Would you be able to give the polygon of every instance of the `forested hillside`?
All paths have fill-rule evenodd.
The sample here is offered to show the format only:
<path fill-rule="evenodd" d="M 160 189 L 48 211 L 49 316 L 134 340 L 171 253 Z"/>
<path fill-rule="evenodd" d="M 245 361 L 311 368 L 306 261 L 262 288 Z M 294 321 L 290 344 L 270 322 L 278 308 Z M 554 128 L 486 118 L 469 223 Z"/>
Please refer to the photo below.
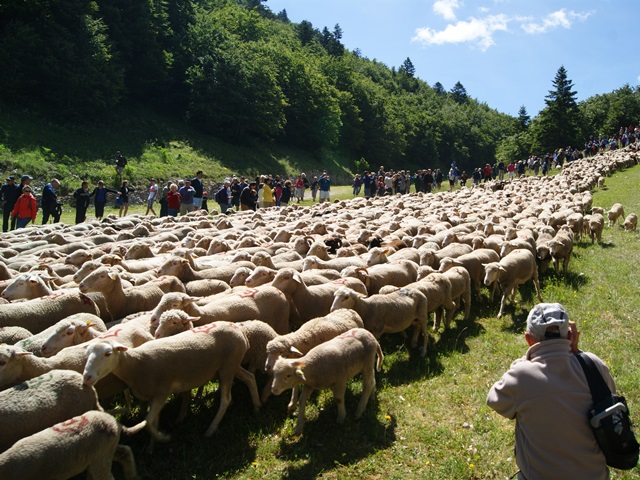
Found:
<path fill-rule="evenodd" d="M 538 118 L 530 119 L 524 106 L 518 119 L 498 112 L 468 93 L 460 81 L 448 92 L 438 81 L 431 86 L 417 77 L 409 57 L 398 66 L 388 66 L 343 47 L 341 26 L 315 26 L 306 20 L 297 25 L 289 21 L 285 11 L 273 13 L 264 0 L 174 0 L 166 2 L 147 0 L 26 0 L 0 3 L 0 96 L 5 114 L 44 117 L 49 124 L 79 125 L 102 129 L 125 123 L 130 131 L 161 118 L 170 119 L 175 137 L 151 136 L 155 147 L 167 148 L 170 141 L 192 136 L 192 132 L 235 146 L 270 150 L 274 145 L 304 151 L 319 163 L 332 160 L 348 169 L 382 165 L 394 168 L 443 167 L 454 161 L 467 168 L 495 161 L 497 155 L 507 161 L 533 153 L 544 154 L 557 146 L 581 145 L 590 134 L 611 134 L 620 126 L 637 122 L 640 114 L 640 96 L 637 88 L 628 86 L 577 105 L 567 72 Z M 71 158 L 71 162 L 102 159 L 105 151 L 68 148 L 53 149 L 52 156 Z M 14 156 L 28 141 L 12 143 L 15 133 L 0 131 L 0 140 Z M 134 142 L 149 142 L 149 134 L 134 137 Z M 132 155 L 143 155 L 140 144 Z M 35 140 L 30 144 L 52 147 Z M 83 134 L 76 142 L 87 141 Z M 432 75 L 437 78 L 437 64 Z"/>

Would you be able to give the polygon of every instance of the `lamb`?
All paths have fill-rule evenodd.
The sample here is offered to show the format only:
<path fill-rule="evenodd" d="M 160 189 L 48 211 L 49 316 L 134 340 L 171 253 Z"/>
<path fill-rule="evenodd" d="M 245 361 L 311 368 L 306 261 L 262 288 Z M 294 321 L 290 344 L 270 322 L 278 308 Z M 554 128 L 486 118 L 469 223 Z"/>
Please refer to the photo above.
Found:
<path fill-rule="evenodd" d="M 90 411 L 57 424 L 16 442 L 10 449 L 0 455 L 0 478 L 44 479 L 42 478 L 56 479 L 71 478 L 85 471 L 90 479 L 112 479 L 111 468 L 114 460 L 122 464 L 125 480 L 135 480 L 137 476 L 134 458 L 130 447 L 118 444 L 122 432 L 131 436 L 143 427 L 129 429 L 120 425 L 110 414 L 97 411 Z"/>
<path fill-rule="evenodd" d="M 185 312 L 181 310 L 167 310 L 161 314 L 158 320 L 154 335 L 156 339 L 175 335 L 194 328 L 193 322 L 199 320 L 199 317 L 194 317 L 190 316 Z"/>
<path fill-rule="evenodd" d="M 599 244 L 602 239 L 602 233 L 604 226 L 604 218 L 601 214 L 597 213 L 596 214 L 592 214 L 589 220 L 589 227 L 591 240 L 593 245 L 595 239 Z"/>
<path fill-rule="evenodd" d="M 21 327 L 0 327 L 0 344 L 7 343 L 5 344 L 13 345 L 18 342 L 26 338 L 28 338 L 33 335 L 31 332 Z"/>
<path fill-rule="evenodd" d="M 258 288 L 249 288 L 243 291 L 221 295 L 202 307 L 195 304 L 196 299 L 177 292 L 165 294 L 152 313 L 150 319 L 152 326 L 157 326 L 158 319 L 165 310 L 180 309 L 191 315 L 201 317 L 194 325 L 198 326 L 216 321 L 224 321 L 235 322 L 254 319 L 259 319 L 270 325 L 279 334 L 289 333 L 289 316 L 290 308 L 289 303 L 284 294 L 276 288 L 265 285 Z"/>
<path fill-rule="evenodd" d="M 308 256 L 304 258 L 302 272 L 313 269 L 327 269 L 336 270 L 339 272 L 346 267 L 354 265 L 364 267 L 366 266 L 363 260 L 358 257 L 342 257 L 333 259 L 328 261 L 324 261 L 315 256 Z"/>
<path fill-rule="evenodd" d="M 315 318 L 306 322 L 297 330 L 288 334 L 279 336 L 268 342 L 266 349 L 267 358 L 265 366 L 266 372 L 271 372 L 278 357 L 290 357 L 293 353 L 297 356 L 304 355 L 312 348 L 333 338 L 353 328 L 365 328 L 362 319 L 358 313 L 350 309 L 338 309 L 322 317 Z"/>
<path fill-rule="evenodd" d="M 274 366 L 274 376 L 271 391 L 276 395 L 287 389 L 295 387 L 301 382 L 305 385 L 300 396 L 298 418 L 295 429 L 295 434 L 301 434 L 304 426 L 306 401 L 313 390 L 331 388 L 338 405 L 337 423 L 342 424 L 346 416 L 344 400 L 347 382 L 362 371 L 363 377 L 363 389 L 355 415 L 356 419 L 362 417 L 370 396 L 375 390 L 375 370 L 380 371 L 384 357 L 377 339 L 368 331 L 361 328 L 355 328 L 313 348 L 305 355 L 298 359 L 278 358 Z"/>
<path fill-rule="evenodd" d="M 417 265 L 420 261 L 420 254 L 418 250 L 414 248 L 404 248 L 388 256 L 389 248 L 385 248 L 373 247 L 369 252 L 369 256 L 367 261 L 367 265 L 369 267 L 380 264 L 385 264 L 391 262 L 403 260 L 409 260 L 415 262 Z"/>
<path fill-rule="evenodd" d="M 513 302 L 519 285 L 531 279 L 533 281 L 539 301 L 543 301 L 541 296 L 536 263 L 534 255 L 526 249 L 517 249 L 507 255 L 498 262 L 493 262 L 485 265 L 485 277 L 484 282 L 488 287 L 497 281 L 503 292 L 498 318 L 502 316 L 507 298 L 511 295 L 511 301 Z"/>
<path fill-rule="evenodd" d="M 334 270 L 323 270 L 314 269 L 299 273 L 301 277 L 307 286 L 318 285 L 329 282 L 333 280 L 337 280 L 341 278 L 340 273 Z M 278 271 L 264 266 L 258 266 L 253 272 L 245 281 L 246 286 L 253 288 L 273 281 Z"/>
<path fill-rule="evenodd" d="M 636 214 L 635 213 L 631 213 L 626 217 L 622 226 L 626 231 L 636 231 L 638 218 Z"/>
<path fill-rule="evenodd" d="M 419 332 L 423 333 L 423 344 L 420 350 L 420 357 L 426 356 L 429 335 L 427 327 L 428 305 L 427 299 L 419 290 L 403 288 L 391 294 L 377 294 L 364 298 L 358 293 L 346 287 L 342 287 L 334 293 L 334 301 L 331 307 L 331 311 L 343 308 L 350 308 L 356 311 L 362 318 L 366 329 L 372 332 L 375 337 L 379 338 L 384 333 L 393 333 L 402 332 L 413 324 L 417 324 L 420 328 L 415 330 L 412 340 L 412 348 L 417 347 Z"/>
<path fill-rule="evenodd" d="M 471 280 L 471 284 L 476 295 L 480 299 L 480 291 L 484 277 L 484 263 L 499 262 L 501 257 L 495 251 L 488 248 L 481 248 L 470 253 L 467 253 L 456 258 L 445 257 L 440 262 L 440 271 L 445 272 L 452 267 L 464 267 L 467 271 Z"/>
<path fill-rule="evenodd" d="M 75 314 L 59 322 L 54 327 L 56 328 L 43 340 L 40 350 L 43 357 L 50 357 L 56 354 L 61 350 L 70 346 L 84 343 L 98 337 L 103 333 L 107 331 L 105 324 L 101 319 L 90 314 Z"/>
<path fill-rule="evenodd" d="M 607 213 L 607 217 L 609 222 L 609 227 L 613 227 L 617 223 L 618 219 L 621 219 L 625 218 L 624 207 L 619 203 L 615 203 Z"/>
<path fill-rule="evenodd" d="M 151 283 L 129 288 L 124 291 L 120 276 L 116 271 L 110 270 L 105 267 L 102 267 L 85 278 L 79 285 L 79 289 L 81 293 L 100 292 L 105 297 L 107 304 L 107 309 L 113 321 L 114 320 L 121 319 L 132 313 L 149 310 L 153 309 L 161 299 L 164 293 L 161 288 Z"/>
<path fill-rule="evenodd" d="M 95 315 L 87 313 L 81 313 L 72 315 L 55 323 L 55 324 L 38 333 L 16 343 L 17 346 L 38 356 L 51 356 L 46 354 L 48 349 L 43 349 L 45 342 L 53 335 L 60 331 L 60 336 L 66 336 L 68 331 L 70 337 L 78 336 L 82 340 L 76 343 L 82 343 L 91 339 L 103 332 L 107 330 L 103 321 Z M 96 329 L 92 329 L 95 325 Z"/>
<path fill-rule="evenodd" d="M 85 345 L 79 345 L 66 348 L 56 355 L 49 358 L 38 357 L 16 346 L 0 345 L 0 391 L 30 379 L 47 373 L 54 369 L 71 370 L 82 373 L 85 362 Z M 124 390 L 125 386 L 119 379 L 110 376 L 99 382 L 96 386 L 96 390 L 100 399 L 109 399 Z"/>
<path fill-rule="evenodd" d="M 290 323 L 293 319 L 297 319 L 298 326 L 311 319 L 325 315 L 330 312 L 333 301 L 333 293 L 344 285 L 357 292 L 363 295 L 367 296 L 367 291 L 364 285 L 359 279 L 349 277 L 323 284 L 314 286 L 306 286 L 298 272 L 292 269 L 287 268 L 279 271 L 272 282 L 272 286 L 283 292 L 291 300 Z"/>
<path fill-rule="evenodd" d="M 246 267 L 240 267 L 236 271 L 232 277 L 229 282 L 230 287 L 244 286 L 247 279 L 253 272 L 252 270 Z"/>
<path fill-rule="evenodd" d="M 368 268 L 360 267 L 346 267 L 341 273 L 342 277 L 352 277 L 360 279 L 364 284 L 369 295 L 378 293 L 383 286 L 390 285 L 401 287 L 416 281 L 418 273 L 418 267 L 415 262 L 408 260 L 402 260 L 392 263 L 379 264 Z"/>
<path fill-rule="evenodd" d="M 7 326 L 19 326 L 25 328 L 35 334 L 40 332 L 59 321 L 71 315 L 84 312 L 100 316 L 100 312 L 95 302 L 88 296 L 79 292 L 69 292 L 59 291 L 54 294 L 14 304 L 0 305 L 0 327 Z"/>
<path fill-rule="evenodd" d="M 451 283 L 452 289 L 452 300 L 459 306 L 461 301 L 465 303 L 464 320 L 468 319 L 470 313 L 471 299 L 471 284 L 469 272 L 463 267 L 459 266 L 455 266 L 448 269 L 442 274 Z M 445 322 L 445 329 L 449 329 L 449 322 Z"/>
<path fill-rule="evenodd" d="M 236 270 L 241 267 L 246 267 L 253 270 L 255 267 L 254 263 L 244 261 L 232 263 L 226 265 L 222 265 L 198 271 L 194 270 L 189 264 L 188 259 L 177 257 L 173 257 L 165 262 L 158 270 L 158 275 L 172 275 L 178 278 L 185 283 L 195 280 L 208 279 L 216 279 L 229 283 Z"/>
<path fill-rule="evenodd" d="M 556 236 L 548 242 L 549 252 L 555 267 L 556 275 L 558 272 L 560 260 L 562 261 L 563 267 L 563 273 L 566 277 L 569 261 L 570 261 L 574 243 L 570 235 L 568 235 L 561 231 L 560 230 Z"/>
<path fill-rule="evenodd" d="M 460 256 L 472 252 L 472 247 L 466 244 L 458 243 L 453 243 L 437 251 L 431 250 L 421 250 L 421 256 L 420 265 L 425 265 L 433 267 L 434 269 L 438 269 L 440 265 L 440 261 L 445 257 L 456 258 Z"/>
<path fill-rule="evenodd" d="M 69 370 L 54 370 L 20 384 L 14 387 L 0 392 L 0 429 L 3 433 L 0 437 L 0 452 L 4 451 L 20 439 L 38 432 L 55 424 L 84 413 L 90 410 L 101 410 L 95 388 L 83 385 L 83 378 L 80 373 Z"/>
<path fill-rule="evenodd" d="M 202 280 L 196 280 L 188 282 L 184 287 L 187 294 L 191 296 L 204 297 L 230 291 L 231 289 L 230 285 L 221 280 L 209 279 Z"/>
<path fill-rule="evenodd" d="M 544 273 L 548 267 L 548 265 L 551 260 L 551 256 L 550 249 L 548 244 L 553 238 L 552 234 L 546 233 L 540 233 L 536 241 L 536 257 L 539 264 L 539 273 Z"/>
<path fill-rule="evenodd" d="M 221 399 L 217 414 L 204 435 L 209 438 L 216 430 L 231 400 L 231 387 L 235 376 L 249 387 L 255 410 L 260 407 L 255 377 L 241 366 L 241 362 L 249 348 L 249 341 L 237 325 L 227 322 L 216 322 L 168 337 L 161 338 L 132 349 L 111 340 L 93 343 L 86 350 L 86 365 L 84 369 L 84 384 L 93 385 L 111 371 L 126 383 L 137 398 L 151 403 L 146 419 L 146 425 L 155 440 L 168 441 L 171 437 L 158 431 L 159 415 L 169 395 L 188 391 L 204 385 L 215 378 L 219 378 Z"/>

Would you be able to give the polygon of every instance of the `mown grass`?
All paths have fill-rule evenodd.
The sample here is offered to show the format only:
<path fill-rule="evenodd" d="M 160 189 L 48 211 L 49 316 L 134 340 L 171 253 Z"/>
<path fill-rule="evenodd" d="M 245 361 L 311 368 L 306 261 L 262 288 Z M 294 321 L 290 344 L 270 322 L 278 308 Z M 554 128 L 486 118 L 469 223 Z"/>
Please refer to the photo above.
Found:
<path fill-rule="evenodd" d="M 157 445 L 153 455 L 146 453 L 147 433 L 123 440 L 133 447 L 141 476 L 151 479 L 311 479 L 507 479 L 517 471 L 513 454 L 513 422 L 498 416 L 484 404 L 488 389 L 527 348 L 522 335 L 527 312 L 536 301 L 532 288 L 525 285 L 516 305 L 508 308 L 505 318 L 496 319 L 500 301 L 489 302 L 486 290 L 482 302 L 474 302 L 470 319 L 463 321 L 459 313 L 450 330 L 433 335 L 426 358 L 422 359 L 397 335 L 384 336 L 381 341 L 385 357 L 383 371 L 377 374 L 377 391 L 360 421 L 352 419 L 361 387 L 359 378 L 350 383 L 346 401 L 348 415 L 344 426 L 335 425 L 336 407 L 330 392 L 317 392 L 309 401 L 304 436 L 293 435 L 295 418 L 286 414 L 287 394 L 270 398 L 255 417 L 244 384 L 234 385 L 233 402 L 214 437 L 206 440 L 202 435 L 215 414 L 219 400 L 210 386 L 203 403 L 180 425 L 172 425 L 179 406 L 175 399 L 168 404 L 161 418 L 161 427 L 174 435 L 170 443 Z M 640 418 L 639 360 L 640 340 L 638 321 L 640 274 L 636 264 L 640 253 L 638 234 L 606 227 L 601 245 L 583 241 L 575 248 L 566 279 L 549 272 L 541 278 L 544 301 L 563 303 L 581 330 L 580 348 L 594 352 L 607 362 L 621 392 L 627 399 L 634 419 Z M 621 201 L 627 213 L 640 211 L 640 165 L 607 179 L 607 189 L 594 193 L 594 205 L 608 206 Z M 639 479 L 638 468 L 628 472 L 612 471 L 612 479 Z M 350 193 L 336 189 L 335 196 Z M 135 419 L 121 418 L 128 425 Z"/>

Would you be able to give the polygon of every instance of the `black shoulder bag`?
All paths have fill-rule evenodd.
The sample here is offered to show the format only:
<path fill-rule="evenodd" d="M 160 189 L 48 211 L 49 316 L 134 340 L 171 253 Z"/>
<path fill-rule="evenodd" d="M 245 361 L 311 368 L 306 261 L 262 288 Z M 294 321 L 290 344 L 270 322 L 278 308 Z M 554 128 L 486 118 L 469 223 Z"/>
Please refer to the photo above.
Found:
<path fill-rule="evenodd" d="M 628 408 L 624 397 L 612 393 L 591 358 L 582 352 L 575 354 L 586 375 L 593 401 L 593 407 L 588 414 L 591 426 L 596 439 L 606 458 L 607 465 L 614 468 L 626 470 L 632 469 L 637 465 L 639 456 L 639 447 L 632 429 Z"/>

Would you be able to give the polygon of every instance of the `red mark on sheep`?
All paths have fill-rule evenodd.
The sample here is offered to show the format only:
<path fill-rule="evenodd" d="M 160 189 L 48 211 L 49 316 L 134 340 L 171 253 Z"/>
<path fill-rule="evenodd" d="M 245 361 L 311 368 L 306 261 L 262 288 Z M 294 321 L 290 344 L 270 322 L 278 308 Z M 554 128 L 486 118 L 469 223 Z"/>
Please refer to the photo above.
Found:
<path fill-rule="evenodd" d="M 258 291 L 260 290 L 256 289 L 249 288 L 237 294 L 242 298 L 253 298 L 260 292 Z"/>
<path fill-rule="evenodd" d="M 340 335 L 338 338 L 348 338 L 353 337 L 355 338 L 358 330 L 352 329 Z"/>
<path fill-rule="evenodd" d="M 85 428 L 88 423 L 86 416 L 82 415 L 82 416 L 71 419 L 53 426 L 52 429 L 54 431 L 61 434 L 68 434 L 77 435 Z"/>
<path fill-rule="evenodd" d="M 210 323 L 212 324 L 208 324 L 204 325 L 191 329 L 191 332 L 196 333 L 203 333 L 207 334 L 217 327 L 217 323 Z"/>
<path fill-rule="evenodd" d="M 117 328 L 100 336 L 99 338 L 104 339 L 104 338 L 117 337 L 119 334 L 123 329 L 124 328 Z"/>
<path fill-rule="evenodd" d="M 53 294 L 45 296 L 40 297 L 41 300 L 53 300 L 62 296 L 66 294 L 64 292 L 60 292 L 60 293 Z"/>

